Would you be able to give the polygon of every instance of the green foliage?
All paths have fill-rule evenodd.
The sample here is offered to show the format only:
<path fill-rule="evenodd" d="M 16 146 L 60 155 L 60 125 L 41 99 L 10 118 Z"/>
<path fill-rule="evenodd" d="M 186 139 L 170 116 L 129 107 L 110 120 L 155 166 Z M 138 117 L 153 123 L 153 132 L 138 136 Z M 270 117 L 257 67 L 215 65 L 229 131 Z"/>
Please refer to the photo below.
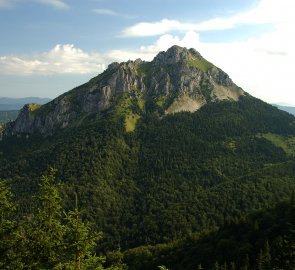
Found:
<path fill-rule="evenodd" d="M 125 269 L 120 263 L 106 268 L 104 267 L 105 257 L 96 255 L 95 253 L 97 242 L 101 237 L 101 233 L 93 232 L 89 222 L 84 222 L 78 209 L 78 203 L 76 198 L 76 206 L 73 211 L 64 212 L 61 206 L 62 204 L 61 196 L 59 192 L 61 186 L 56 183 L 56 170 L 51 169 L 48 175 L 42 176 L 39 189 L 39 193 L 34 199 L 35 206 L 32 211 L 24 216 L 17 219 L 12 215 L 16 207 L 12 203 L 12 194 L 4 181 L 0 181 L 0 263 L 1 269 L 30 269 L 83 270 L 101 270 L 105 269 L 114 270 L 121 270 Z"/>
<path fill-rule="evenodd" d="M 135 114 L 131 114 L 127 116 L 126 115 L 125 122 L 125 128 L 126 132 L 133 132 L 135 130 L 136 126 L 137 123 L 140 117 L 139 115 Z"/>
<path fill-rule="evenodd" d="M 6 182 L 6 181 L 0 179 L 0 220 L 1 228 L 5 228 L 6 226 L 10 227 L 10 221 L 8 220 L 11 215 L 15 209 L 15 206 L 12 201 L 13 201 L 13 197 L 9 187 L 8 186 Z"/>
<path fill-rule="evenodd" d="M 140 76 L 148 76 L 152 74 L 150 74 L 153 69 L 152 64 L 149 62 L 142 62 L 144 63 L 140 64 L 137 70 L 137 72 L 138 72 Z"/>
<path fill-rule="evenodd" d="M 159 266 L 157 267 L 161 270 L 170 270 L 164 266 Z"/>
<path fill-rule="evenodd" d="M 143 96 L 145 103 L 143 111 L 136 105 L 141 94 L 134 90 L 132 99 L 126 103 L 126 107 L 120 105 L 124 98 L 118 100 L 118 108 L 85 117 L 79 126 L 67 128 L 45 138 L 33 136 L 28 139 L 10 137 L 0 143 L 0 176 L 8 180 L 19 200 L 20 212 L 30 212 L 32 207 L 31 195 L 37 193 L 39 171 L 46 171 L 48 167 L 56 165 L 58 169 L 58 178 L 63 184 L 61 191 L 66 209 L 73 209 L 74 204 L 72 194 L 78 193 L 80 207 L 85 210 L 85 217 L 94 224 L 96 230 L 105 232 L 99 248 L 100 250 L 124 249 L 149 244 L 163 243 L 178 239 L 195 232 L 199 232 L 206 228 L 214 228 L 222 226 L 232 219 L 236 219 L 252 210 L 264 208 L 290 196 L 294 186 L 294 159 L 270 141 L 256 135 L 270 133 L 285 137 L 291 137 L 295 135 L 294 117 L 256 99 L 246 96 L 238 102 L 223 102 L 208 104 L 195 113 L 179 113 L 158 118 L 160 114 L 155 99 Z M 135 114 L 137 110 L 141 118 L 137 120 L 134 132 L 125 132 L 125 117 L 131 114 Z M 250 246 L 244 245 L 243 249 L 248 250 Z M 117 111 L 126 108 L 122 114 Z"/>
<path fill-rule="evenodd" d="M 151 269 L 163 264 L 172 269 L 187 269 L 196 269 L 200 263 L 203 269 L 213 268 L 216 261 L 220 269 L 234 265 L 236 269 L 249 267 L 257 264 L 269 266 L 265 246 L 268 239 L 272 265 L 275 259 L 289 267 L 293 262 L 289 250 L 295 245 L 290 238 L 290 230 L 282 226 L 288 218 L 270 212 L 270 218 L 252 220 L 254 224 L 241 221 L 241 217 L 256 209 L 265 208 L 289 197 L 294 189 L 295 162 L 293 156 L 287 154 L 277 142 L 259 134 L 272 134 L 273 138 L 293 138 L 295 134 L 294 117 L 247 95 L 238 102 L 224 102 L 208 104 L 195 113 L 179 113 L 159 118 L 160 109 L 153 97 L 146 97 L 136 90 L 116 100 L 119 107 L 114 109 L 85 117 L 79 126 L 72 126 L 45 138 L 32 135 L 29 139 L 12 137 L 0 142 L 0 176 L 8 181 L 19 202 L 19 210 L 12 214 L 19 218 L 16 223 L 8 214 L 4 219 L 19 227 L 16 233 L 4 233 L 12 242 L 18 239 L 17 252 L 4 253 L 11 263 L 14 254 L 20 254 L 15 261 L 20 269 L 27 267 L 38 269 L 49 268 L 101 267 L 105 265 L 102 259 L 93 252 L 95 247 L 100 252 L 164 243 L 159 246 L 145 246 L 124 255 L 131 269 Z M 125 120 L 132 114 L 140 115 L 133 132 L 126 132 Z M 58 173 L 52 171 L 38 184 L 39 173 L 54 165 L 58 166 Z M 94 245 L 97 235 L 86 237 L 92 231 L 104 231 L 104 237 L 98 247 Z M 79 210 L 72 197 L 76 192 L 79 196 Z M 192 239 L 179 244 L 178 240 L 192 234 Z M 270 231 L 266 225 L 279 223 L 279 233 L 272 225 Z M 144 107 L 139 106 L 139 100 L 144 100 Z M 55 174 L 62 184 L 56 184 Z M 179 256 L 177 251 L 187 250 Z M 77 265 L 77 258 L 81 258 L 81 263 Z M 224 231 L 216 228 L 224 226 Z M 66 208 L 67 218 L 63 217 Z M 31 197 L 38 194 L 32 202 Z M 171 260 L 170 254 L 176 254 Z M 274 240 L 272 235 L 279 235 Z M 124 267 L 119 264 L 113 267 Z"/>
<path fill-rule="evenodd" d="M 31 111 L 29 112 L 33 112 L 37 110 L 42 107 L 42 105 L 34 103 L 30 103 L 32 104 L 28 104 L 28 109 Z"/>
<path fill-rule="evenodd" d="M 102 269 L 102 263 L 106 261 L 104 257 L 97 257 L 94 252 L 97 241 L 101 238 L 101 234 L 99 233 L 90 234 L 92 228 L 90 224 L 82 221 L 81 217 L 81 213 L 78 209 L 78 205 L 77 196 L 76 197 L 76 205 L 74 210 L 70 211 L 66 215 L 66 229 L 64 239 L 64 243 L 67 257 L 63 266 L 66 269 Z"/>
<path fill-rule="evenodd" d="M 63 247 L 63 237 L 65 229 L 61 222 L 62 215 L 61 198 L 58 189 L 58 184 L 55 183 L 55 177 L 56 171 L 52 168 L 49 174 L 42 177 L 40 184 L 39 195 L 35 197 L 33 212 L 27 215 L 21 225 L 19 238 L 20 237 L 22 244 L 22 250 L 25 267 L 36 269 L 53 269 L 59 262 Z"/>
<path fill-rule="evenodd" d="M 203 71 L 204 72 L 206 72 L 213 67 L 214 67 L 213 64 L 204 59 L 201 59 L 197 57 L 190 57 L 188 60 L 188 65 L 191 67 L 197 68 Z"/>
<path fill-rule="evenodd" d="M 6 182 L 0 179 L 0 269 L 11 269 L 7 266 L 10 265 L 15 266 L 17 263 L 13 249 L 17 242 L 16 236 L 14 232 L 16 227 L 16 221 L 12 218 L 16 207 L 13 201 L 13 197 L 11 191 Z"/>
<path fill-rule="evenodd" d="M 276 134 L 268 133 L 264 134 L 259 134 L 258 137 L 264 138 L 268 140 L 278 147 L 282 148 L 288 155 L 293 155 L 294 157 L 295 151 L 295 136 L 288 136 L 288 137 Z"/>
<path fill-rule="evenodd" d="M 210 102 L 211 98 L 211 94 L 213 90 L 213 86 L 209 79 L 202 79 L 201 86 L 201 91 L 205 98 L 207 102 Z"/>
<path fill-rule="evenodd" d="M 167 98 L 167 96 L 160 96 L 156 98 L 156 103 L 158 106 L 163 108 L 165 105 Z"/>
<path fill-rule="evenodd" d="M 132 111 L 131 107 L 132 103 L 132 101 L 129 96 L 129 93 L 125 92 L 119 97 L 118 98 L 118 104 L 115 109 L 115 116 L 120 117 L 120 116 L 124 116 L 130 114 Z"/>
<path fill-rule="evenodd" d="M 294 214 L 294 205 L 291 201 L 279 203 L 276 207 L 258 211 L 251 214 L 238 220 L 230 222 L 221 228 L 210 232 L 204 231 L 199 234 L 193 234 L 179 241 L 153 246 L 144 246 L 125 251 L 124 261 L 129 265 L 129 270 L 138 269 L 156 269 L 158 265 L 165 265 L 175 270 L 181 269 L 192 270 L 199 268 L 207 270 L 216 269 L 249 269 L 254 270 L 265 269 L 294 269 L 294 233 L 293 229 L 295 225 Z M 146 260 L 145 253 L 141 253 L 144 248 L 149 254 L 150 260 Z"/>
<path fill-rule="evenodd" d="M 115 119 L 124 119 L 124 123 L 125 131 L 128 132 L 132 132 L 135 130 L 137 123 L 140 118 L 144 108 L 145 104 L 144 96 L 142 92 L 139 89 L 135 89 L 129 93 L 124 93 L 119 97 L 117 99 L 117 107 L 116 105 L 113 114 L 114 112 Z"/>

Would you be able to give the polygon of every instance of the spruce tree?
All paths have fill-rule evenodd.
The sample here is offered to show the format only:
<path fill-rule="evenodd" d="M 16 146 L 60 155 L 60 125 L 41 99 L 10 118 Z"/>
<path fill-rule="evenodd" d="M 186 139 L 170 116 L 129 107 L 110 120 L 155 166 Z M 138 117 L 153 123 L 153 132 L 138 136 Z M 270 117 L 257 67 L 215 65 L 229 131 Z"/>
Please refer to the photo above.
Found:
<path fill-rule="evenodd" d="M 67 270 L 101 270 L 105 269 L 110 270 L 122 270 L 127 268 L 118 262 L 115 266 L 104 268 L 105 257 L 97 256 L 95 252 L 97 242 L 101 237 L 101 233 L 92 232 L 90 223 L 83 221 L 78 207 L 77 196 L 74 210 L 65 213 L 62 208 L 62 202 L 59 190 L 62 185 L 57 184 L 55 178 L 56 170 L 51 168 L 49 174 L 41 177 L 40 186 L 38 195 L 34 197 L 34 206 L 31 212 L 23 217 L 20 222 L 15 221 L 13 215 L 15 210 L 15 206 L 12 202 L 12 194 L 6 183 L 0 179 L 0 269 L 6 269 L 21 270 L 25 269 L 36 270 L 42 269 Z"/>
<path fill-rule="evenodd" d="M 78 208 L 77 196 L 74 210 L 69 211 L 66 215 L 66 229 L 64 246 L 65 248 L 64 252 L 65 258 L 64 269 L 73 269 L 77 270 L 92 269 L 103 269 L 102 263 L 106 261 L 104 257 L 99 257 L 95 255 L 95 249 L 96 243 L 101 237 L 101 233 L 91 233 L 91 227 L 89 223 L 83 221 L 81 217 L 81 213 Z"/>
<path fill-rule="evenodd" d="M 55 178 L 56 170 L 51 168 L 49 174 L 41 177 L 39 193 L 34 199 L 34 207 L 32 213 L 26 216 L 22 224 L 20 235 L 22 242 L 22 255 L 23 261 L 26 266 L 25 269 L 53 269 L 59 264 L 61 255 L 63 250 L 63 238 L 65 229 L 61 222 L 61 218 L 63 214 L 61 203 L 61 198 L 59 192 L 60 185 L 55 182 Z"/>

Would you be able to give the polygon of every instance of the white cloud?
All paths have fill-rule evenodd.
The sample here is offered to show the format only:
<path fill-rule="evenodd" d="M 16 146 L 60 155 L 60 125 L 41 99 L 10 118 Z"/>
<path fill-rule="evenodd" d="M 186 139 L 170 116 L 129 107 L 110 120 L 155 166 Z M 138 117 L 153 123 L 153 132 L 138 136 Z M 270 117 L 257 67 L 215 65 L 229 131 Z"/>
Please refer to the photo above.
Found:
<path fill-rule="evenodd" d="M 64 45 L 56 45 L 52 50 L 33 56 L 4 56 L 0 57 L 0 73 L 4 74 L 19 75 L 25 75 L 42 74 L 46 75 L 51 74 L 79 74 L 98 73 L 104 70 L 104 60 L 101 55 L 94 53 L 87 53 L 78 48 L 76 48 L 71 44 L 66 44 Z"/>
<path fill-rule="evenodd" d="M 257 6 L 248 11 L 225 18 L 215 18 L 205 21 L 197 23 L 186 23 L 175 20 L 163 19 L 157 22 L 141 22 L 127 28 L 122 31 L 121 36 L 126 37 L 142 37 L 162 35 L 170 32 L 177 31 L 185 32 L 188 31 L 195 31 L 199 32 L 203 31 L 231 29 L 240 24 L 255 24 L 278 23 L 294 18 L 294 10 L 295 4 L 293 0 L 283 0 L 279 1 L 275 0 L 261 0 Z"/>
<path fill-rule="evenodd" d="M 39 3 L 48 5 L 58 9 L 68 9 L 69 7 L 64 1 L 60 0 L 35 0 L 36 2 L 40 2 Z"/>
<path fill-rule="evenodd" d="M 29 1 L 34 2 L 42 4 L 48 5 L 57 9 L 68 9 L 69 7 L 64 1 L 60 0 L 26 0 Z M 24 0 L 0 0 L 0 9 L 3 8 L 10 8 L 14 7 L 17 3 L 21 3 L 25 4 L 27 2 Z"/>
<path fill-rule="evenodd" d="M 169 34 L 161 36 L 154 44 L 147 46 L 143 46 L 137 50 L 130 51 L 118 50 L 113 50 L 109 51 L 104 54 L 95 53 L 87 53 L 71 44 L 57 45 L 49 51 L 32 55 L 21 56 L 17 55 L 7 56 L 0 56 L 0 74 L 21 75 L 19 76 L 41 74 L 45 75 L 56 74 L 85 74 L 98 73 L 102 72 L 109 63 L 116 61 L 125 61 L 140 58 L 144 60 L 152 60 L 157 53 L 162 50 L 166 50 L 171 46 L 175 44 L 182 46 L 191 46 L 192 42 L 196 45 L 199 41 L 199 35 L 194 32 L 189 32 L 181 39 L 176 36 L 169 35 Z"/>
<path fill-rule="evenodd" d="M 166 33 L 178 31 L 181 32 L 192 31 L 196 31 L 200 32 L 202 31 L 219 30 L 223 30 L 228 29 L 234 27 L 236 23 L 234 19 L 235 18 L 229 19 L 216 18 L 214 19 L 195 24 L 191 23 L 185 23 L 175 20 L 163 19 L 158 22 L 146 23 L 148 22 L 142 22 L 134 25 L 123 30 L 121 34 L 122 37 L 144 37 L 161 35 Z"/>
<path fill-rule="evenodd" d="M 93 12 L 97 14 L 102 15 L 118 17 L 124 18 L 128 19 L 135 18 L 135 16 L 133 16 L 125 14 L 119 13 L 115 11 L 108 9 L 93 9 Z"/>
<path fill-rule="evenodd" d="M 107 15 L 114 16 L 118 16 L 118 13 L 114 12 L 113 10 L 107 9 L 94 9 L 93 12 L 94 12 L 101 15 Z"/>
<path fill-rule="evenodd" d="M 17 1 L 15 0 L 0 0 L 0 9 L 3 8 L 10 8 L 14 6 Z"/>
<path fill-rule="evenodd" d="M 148 23 L 144 22 L 139 23 L 127 28 L 123 30 L 121 35 L 124 37 L 137 37 L 154 36 L 164 34 L 170 32 L 174 30 L 182 30 L 181 28 L 185 24 L 181 24 L 179 21 L 173 20 L 164 19 L 159 22 Z"/>
<path fill-rule="evenodd" d="M 295 86 L 295 82 L 293 78 L 295 70 L 295 59 L 293 51 L 282 49 L 272 45 L 271 43 L 267 46 L 268 42 L 275 42 L 281 34 L 274 32 L 259 38 L 249 40 L 245 42 L 241 42 L 217 44 L 203 44 L 197 49 L 209 60 L 224 70 L 232 77 L 233 81 L 251 94 L 264 100 L 270 102 L 274 102 L 283 101 L 295 104 L 295 96 L 294 92 Z M 294 47 L 295 42 L 292 42 Z"/>
<path fill-rule="evenodd" d="M 149 29 L 150 25 L 145 25 L 146 29 L 135 29 L 135 35 L 139 30 L 151 34 L 157 32 L 160 37 L 151 44 L 146 44 L 134 50 L 111 50 L 103 54 L 85 52 L 80 49 L 68 44 L 55 46 L 52 50 L 32 56 L 0 56 L 0 74 L 28 75 L 41 74 L 89 74 L 101 72 L 109 62 L 132 60 L 139 58 L 149 61 L 160 51 L 166 50 L 174 44 L 189 48 L 193 47 L 202 54 L 205 58 L 221 68 L 230 75 L 234 82 L 253 95 L 269 102 L 283 102 L 295 105 L 295 82 L 294 78 L 295 70 L 295 42 L 293 38 L 295 34 L 294 0 L 261 0 L 258 6 L 250 11 L 232 17 L 227 23 L 214 20 L 198 23 L 205 29 L 213 29 L 218 24 L 228 27 L 237 23 L 270 22 L 274 25 L 273 31 L 245 41 L 221 43 L 205 43 L 200 40 L 198 31 L 194 30 L 189 24 L 185 24 L 186 28 L 178 21 L 170 20 L 163 20 L 154 28 Z M 182 33 L 176 35 L 168 33 L 176 29 Z"/>
<path fill-rule="evenodd" d="M 161 36 L 152 44 L 140 47 L 134 50 L 112 50 L 103 54 L 95 53 L 88 53 L 69 44 L 61 45 L 56 45 L 52 50 L 32 56 L 6 56 L 0 57 L 0 74 L 27 75 L 32 75 L 41 74 L 45 75 L 52 74 L 96 74 L 104 70 L 106 65 L 114 61 L 120 61 L 134 60 L 138 58 L 149 61 L 159 52 L 166 50 L 173 45 L 177 45 L 189 48 L 194 48 L 198 51 L 207 59 L 228 73 L 235 83 L 251 94 L 269 102 L 283 102 L 295 105 L 295 82 L 294 78 L 295 68 L 295 41 L 291 39 L 293 28 L 279 24 L 275 31 L 265 34 L 260 37 L 250 39 L 246 41 L 227 43 L 205 43 L 200 41 L 198 32 L 189 31 L 182 36 L 167 34 Z"/>
<path fill-rule="evenodd" d="M 155 43 L 147 46 L 142 46 L 136 50 L 113 50 L 107 53 L 108 59 L 112 59 L 114 61 L 122 61 L 133 60 L 139 58 L 143 60 L 150 61 L 153 59 L 158 52 L 167 50 L 169 48 L 174 45 L 178 45 L 184 47 L 198 47 L 199 41 L 199 34 L 192 31 L 188 31 L 181 40 L 178 36 L 174 36 L 170 34 L 166 34 L 161 36 Z"/>

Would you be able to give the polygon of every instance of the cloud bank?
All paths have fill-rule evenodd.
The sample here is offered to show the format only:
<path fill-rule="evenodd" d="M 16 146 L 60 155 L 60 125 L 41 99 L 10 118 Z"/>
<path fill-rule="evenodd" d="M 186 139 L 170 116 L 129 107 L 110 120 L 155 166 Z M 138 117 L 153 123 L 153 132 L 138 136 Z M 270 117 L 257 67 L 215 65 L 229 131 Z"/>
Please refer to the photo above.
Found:
<path fill-rule="evenodd" d="M 39 3 L 48 5 L 58 9 L 68 9 L 69 7 L 64 1 L 60 0 L 35 0 L 36 2 L 40 2 Z"/>
<path fill-rule="evenodd" d="M 166 50 L 173 45 L 177 45 L 185 47 L 198 47 L 199 41 L 199 35 L 194 32 L 187 32 L 182 38 L 168 34 L 162 36 L 153 44 L 146 46 L 142 46 L 136 50 L 111 50 L 103 54 L 94 52 L 91 53 L 85 52 L 81 49 L 76 47 L 72 44 L 58 44 L 48 52 L 44 52 L 33 55 L 21 56 L 17 55 L 7 56 L 0 56 L 0 73 L 8 75 L 18 75 L 23 76 L 40 74 L 44 75 L 59 74 L 79 74 L 98 73 L 103 71 L 108 64 L 115 61 L 120 62 L 140 58 L 144 60 L 150 61 L 158 52 Z"/>
<path fill-rule="evenodd" d="M 14 75 L 28 75 L 41 74 L 45 75 L 54 74 L 78 74 L 97 73 L 102 71 L 105 69 L 104 60 L 98 53 L 87 53 L 71 44 L 59 45 L 61 44 L 55 46 L 52 50 L 32 56 L 4 56 L 0 57 L 0 73 Z"/>
<path fill-rule="evenodd" d="M 175 20 L 163 19 L 157 22 L 141 22 L 126 28 L 121 33 L 121 37 L 143 37 L 163 35 L 170 32 L 181 31 L 181 32 L 194 31 L 199 32 L 215 30 L 224 30 L 233 28 L 238 25 L 243 24 L 258 24 L 281 23 L 294 17 L 294 1 L 290 0 L 283 0 L 279 1 L 275 0 L 261 0 L 257 6 L 250 10 L 242 13 L 230 16 L 226 18 L 215 18 L 196 23 L 188 23 Z"/>
<path fill-rule="evenodd" d="M 237 84 L 253 95 L 269 102 L 282 101 L 295 104 L 295 80 L 293 79 L 295 71 L 295 42 L 293 38 L 295 31 L 294 27 L 295 23 L 294 11 L 295 7 L 293 0 L 261 0 L 258 5 L 249 11 L 226 18 L 208 20 L 197 24 L 188 24 L 173 20 L 164 19 L 154 24 L 139 23 L 124 30 L 125 36 L 144 36 L 158 35 L 156 39 L 148 45 L 142 37 L 142 46 L 128 50 L 120 48 L 103 53 L 91 52 L 86 52 L 70 44 L 56 45 L 52 50 L 34 55 L 22 56 L 17 55 L 0 57 L 0 73 L 17 75 L 80 74 L 96 74 L 104 70 L 107 65 L 114 61 L 120 62 L 139 58 L 149 61 L 159 52 L 166 50 L 174 44 L 189 48 L 194 48 L 202 54 L 205 58 L 218 66 L 228 73 Z M 256 37 L 241 41 L 217 43 L 200 41 L 200 32 L 216 29 L 225 29 L 241 23 L 269 23 L 273 24 L 273 30 Z M 98 12 L 113 16 L 111 10 L 101 10 Z"/>
<path fill-rule="evenodd" d="M 70 7 L 64 1 L 60 0 L 27 0 L 29 1 L 47 5 L 57 9 L 67 9 Z M 13 7 L 17 4 L 20 3 L 18 4 L 22 3 L 25 4 L 26 1 L 22 0 L 0 0 L 0 9 L 12 8 Z"/>
<path fill-rule="evenodd" d="M 111 16 L 115 17 L 119 17 L 127 19 L 131 19 L 136 17 L 134 16 L 133 16 L 126 14 L 119 13 L 113 10 L 109 9 L 93 9 L 92 11 L 97 14 L 100 15 Z"/>

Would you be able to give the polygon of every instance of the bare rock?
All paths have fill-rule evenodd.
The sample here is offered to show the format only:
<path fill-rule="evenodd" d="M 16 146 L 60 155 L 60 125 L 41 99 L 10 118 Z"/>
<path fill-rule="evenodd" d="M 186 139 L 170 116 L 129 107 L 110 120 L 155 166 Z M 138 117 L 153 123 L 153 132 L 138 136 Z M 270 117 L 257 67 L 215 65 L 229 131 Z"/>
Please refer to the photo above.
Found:
<path fill-rule="evenodd" d="M 227 74 L 206 60 L 194 49 L 188 49 L 177 46 L 173 46 L 165 52 L 161 52 L 150 62 L 145 62 L 140 59 L 119 63 L 115 62 L 109 65 L 106 71 L 91 80 L 87 83 L 76 88 L 62 95 L 45 105 L 41 106 L 30 104 L 24 106 L 16 120 L 5 127 L 4 134 L 8 136 L 15 134 L 31 134 L 35 132 L 41 133 L 45 135 L 52 134 L 56 129 L 65 128 L 71 123 L 77 120 L 86 114 L 96 113 L 111 108 L 116 97 L 125 92 L 139 91 L 154 98 L 161 97 L 165 97 L 170 100 L 169 104 L 164 108 L 167 113 L 173 113 L 181 111 L 195 111 L 209 102 L 215 102 L 225 100 L 230 100 L 237 101 L 241 95 L 245 93 L 242 89 L 235 85 Z"/>

